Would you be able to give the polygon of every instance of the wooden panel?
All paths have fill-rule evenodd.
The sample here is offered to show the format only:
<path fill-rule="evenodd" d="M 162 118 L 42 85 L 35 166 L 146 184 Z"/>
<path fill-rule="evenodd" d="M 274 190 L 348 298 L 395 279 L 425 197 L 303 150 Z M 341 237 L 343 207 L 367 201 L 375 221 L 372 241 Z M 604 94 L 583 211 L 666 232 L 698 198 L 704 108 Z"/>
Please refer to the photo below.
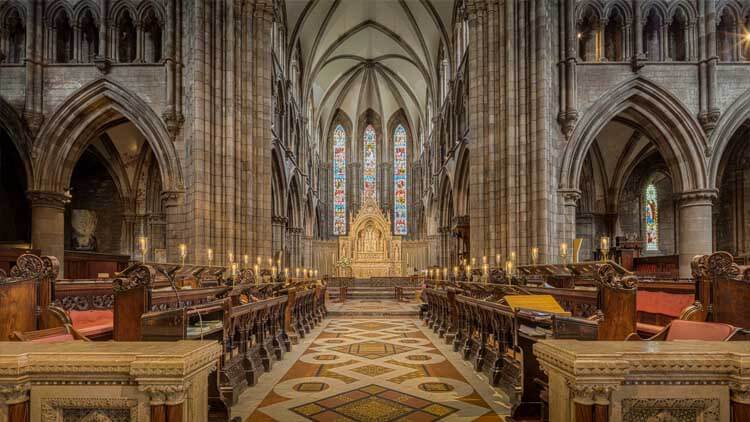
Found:
<path fill-rule="evenodd" d="M 10 335 L 13 331 L 32 331 L 37 329 L 36 312 L 37 290 L 37 285 L 36 280 L 31 279 L 0 283 L 0 340 L 7 341 Z"/>
<path fill-rule="evenodd" d="M 121 271 L 127 267 L 130 257 L 126 255 L 117 255 L 70 251 L 65 251 L 65 255 L 66 277 L 72 279 L 96 279 L 100 273 L 107 273 L 109 277 L 114 277 L 117 272 Z"/>
<path fill-rule="evenodd" d="M 36 249 L 10 248 L 12 247 L 0 247 L 0 269 L 4 270 L 7 273 L 9 273 L 11 268 L 16 265 L 16 259 L 21 255 L 26 253 L 33 254 L 39 256 L 40 254 L 40 250 Z"/>

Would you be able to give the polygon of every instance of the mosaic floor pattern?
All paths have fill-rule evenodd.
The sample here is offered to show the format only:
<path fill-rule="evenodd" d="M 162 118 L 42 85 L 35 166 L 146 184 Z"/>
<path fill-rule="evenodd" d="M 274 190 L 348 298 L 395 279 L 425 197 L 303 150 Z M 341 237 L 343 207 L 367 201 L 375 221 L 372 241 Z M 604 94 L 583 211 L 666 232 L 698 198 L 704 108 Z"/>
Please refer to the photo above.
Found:
<path fill-rule="evenodd" d="M 465 421 L 494 421 L 503 420 L 418 326 L 422 322 L 412 319 L 332 319 L 281 379 L 261 401 L 246 421 L 359 421 L 363 422 L 460 420 Z"/>
<path fill-rule="evenodd" d="M 415 301 L 407 302 L 397 302 L 393 300 L 363 299 L 349 299 L 344 303 L 336 302 L 327 304 L 329 312 L 336 314 L 346 314 L 350 315 L 360 313 L 373 313 L 387 315 L 396 315 L 403 313 L 417 315 L 419 304 Z"/>

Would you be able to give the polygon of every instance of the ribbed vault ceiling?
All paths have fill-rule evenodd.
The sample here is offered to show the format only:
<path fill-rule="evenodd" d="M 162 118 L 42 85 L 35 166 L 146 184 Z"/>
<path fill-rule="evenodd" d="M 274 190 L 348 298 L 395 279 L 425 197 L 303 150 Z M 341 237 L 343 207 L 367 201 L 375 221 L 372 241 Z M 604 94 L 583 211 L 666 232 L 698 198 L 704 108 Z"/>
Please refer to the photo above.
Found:
<path fill-rule="evenodd" d="M 404 110 L 414 129 L 426 119 L 428 99 L 432 96 L 437 85 L 437 71 L 438 50 L 441 40 L 448 45 L 454 0 L 286 0 L 287 25 L 291 30 L 290 46 L 300 41 L 305 76 L 302 87 L 307 101 L 313 104 L 315 125 L 325 134 L 335 111 L 340 108 L 354 121 L 369 107 L 381 114 L 384 125 L 399 108 Z"/>

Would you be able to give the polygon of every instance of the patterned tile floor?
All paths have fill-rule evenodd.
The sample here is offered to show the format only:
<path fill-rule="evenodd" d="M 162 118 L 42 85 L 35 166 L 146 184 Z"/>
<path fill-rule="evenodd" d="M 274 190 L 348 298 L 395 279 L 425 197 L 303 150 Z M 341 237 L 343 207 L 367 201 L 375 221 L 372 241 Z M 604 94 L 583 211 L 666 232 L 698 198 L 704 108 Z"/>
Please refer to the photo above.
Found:
<path fill-rule="evenodd" d="M 327 304 L 328 311 L 335 315 L 346 315 L 371 314 L 378 314 L 383 317 L 394 315 L 403 317 L 403 315 L 418 315 L 419 303 L 415 301 L 407 302 L 397 302 L 393 300 L 365 299 L 351 299 L 343 303 L 336 302 Z"/>
<path fill-rule="evenodd" d="M 247 417 L 246 421 L 359 421 L 363 422 L 460 420 L 465 421 L 503 421 L 501 414 L 507 414 L 507 400 L 489 387 L 485 380 L 481 380 L 458 356 L 440 343 L 437 338 L 416 319 L 352 319 L 329 319 L 303 343 L 294 347 L 305 350 L 298 357 L 287 355 L 290 360 L 289 368 L 279 380 L 269 377 L 282 368 L 276 366 L 273 372 L 261 378 L 259 385 L 248 390 L 240 399 L 240 406 L 245 410 L 232 413 Z M 242 403 L 246 397 L 250 403 Z"/>

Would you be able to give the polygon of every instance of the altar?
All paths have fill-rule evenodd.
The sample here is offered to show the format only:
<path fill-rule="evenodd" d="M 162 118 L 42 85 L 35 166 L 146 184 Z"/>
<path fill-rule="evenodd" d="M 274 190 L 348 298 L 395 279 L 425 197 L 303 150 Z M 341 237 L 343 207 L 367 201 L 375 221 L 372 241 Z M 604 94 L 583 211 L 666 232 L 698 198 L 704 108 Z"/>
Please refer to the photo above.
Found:
<path fill-rule="evenodd" d="M 402 276 L 401 247 L 401 237 L 392 235 L 390 216 L 384 214 L 374 200 L 367 198 L 355 217 L 350 215 L 348 235 L 339 237 L 339 259 L 345 258 L 352 263 L 349 268 L 339 267 L 339 276 L 347 276 L 357 278 L 384 277 Z"/>

